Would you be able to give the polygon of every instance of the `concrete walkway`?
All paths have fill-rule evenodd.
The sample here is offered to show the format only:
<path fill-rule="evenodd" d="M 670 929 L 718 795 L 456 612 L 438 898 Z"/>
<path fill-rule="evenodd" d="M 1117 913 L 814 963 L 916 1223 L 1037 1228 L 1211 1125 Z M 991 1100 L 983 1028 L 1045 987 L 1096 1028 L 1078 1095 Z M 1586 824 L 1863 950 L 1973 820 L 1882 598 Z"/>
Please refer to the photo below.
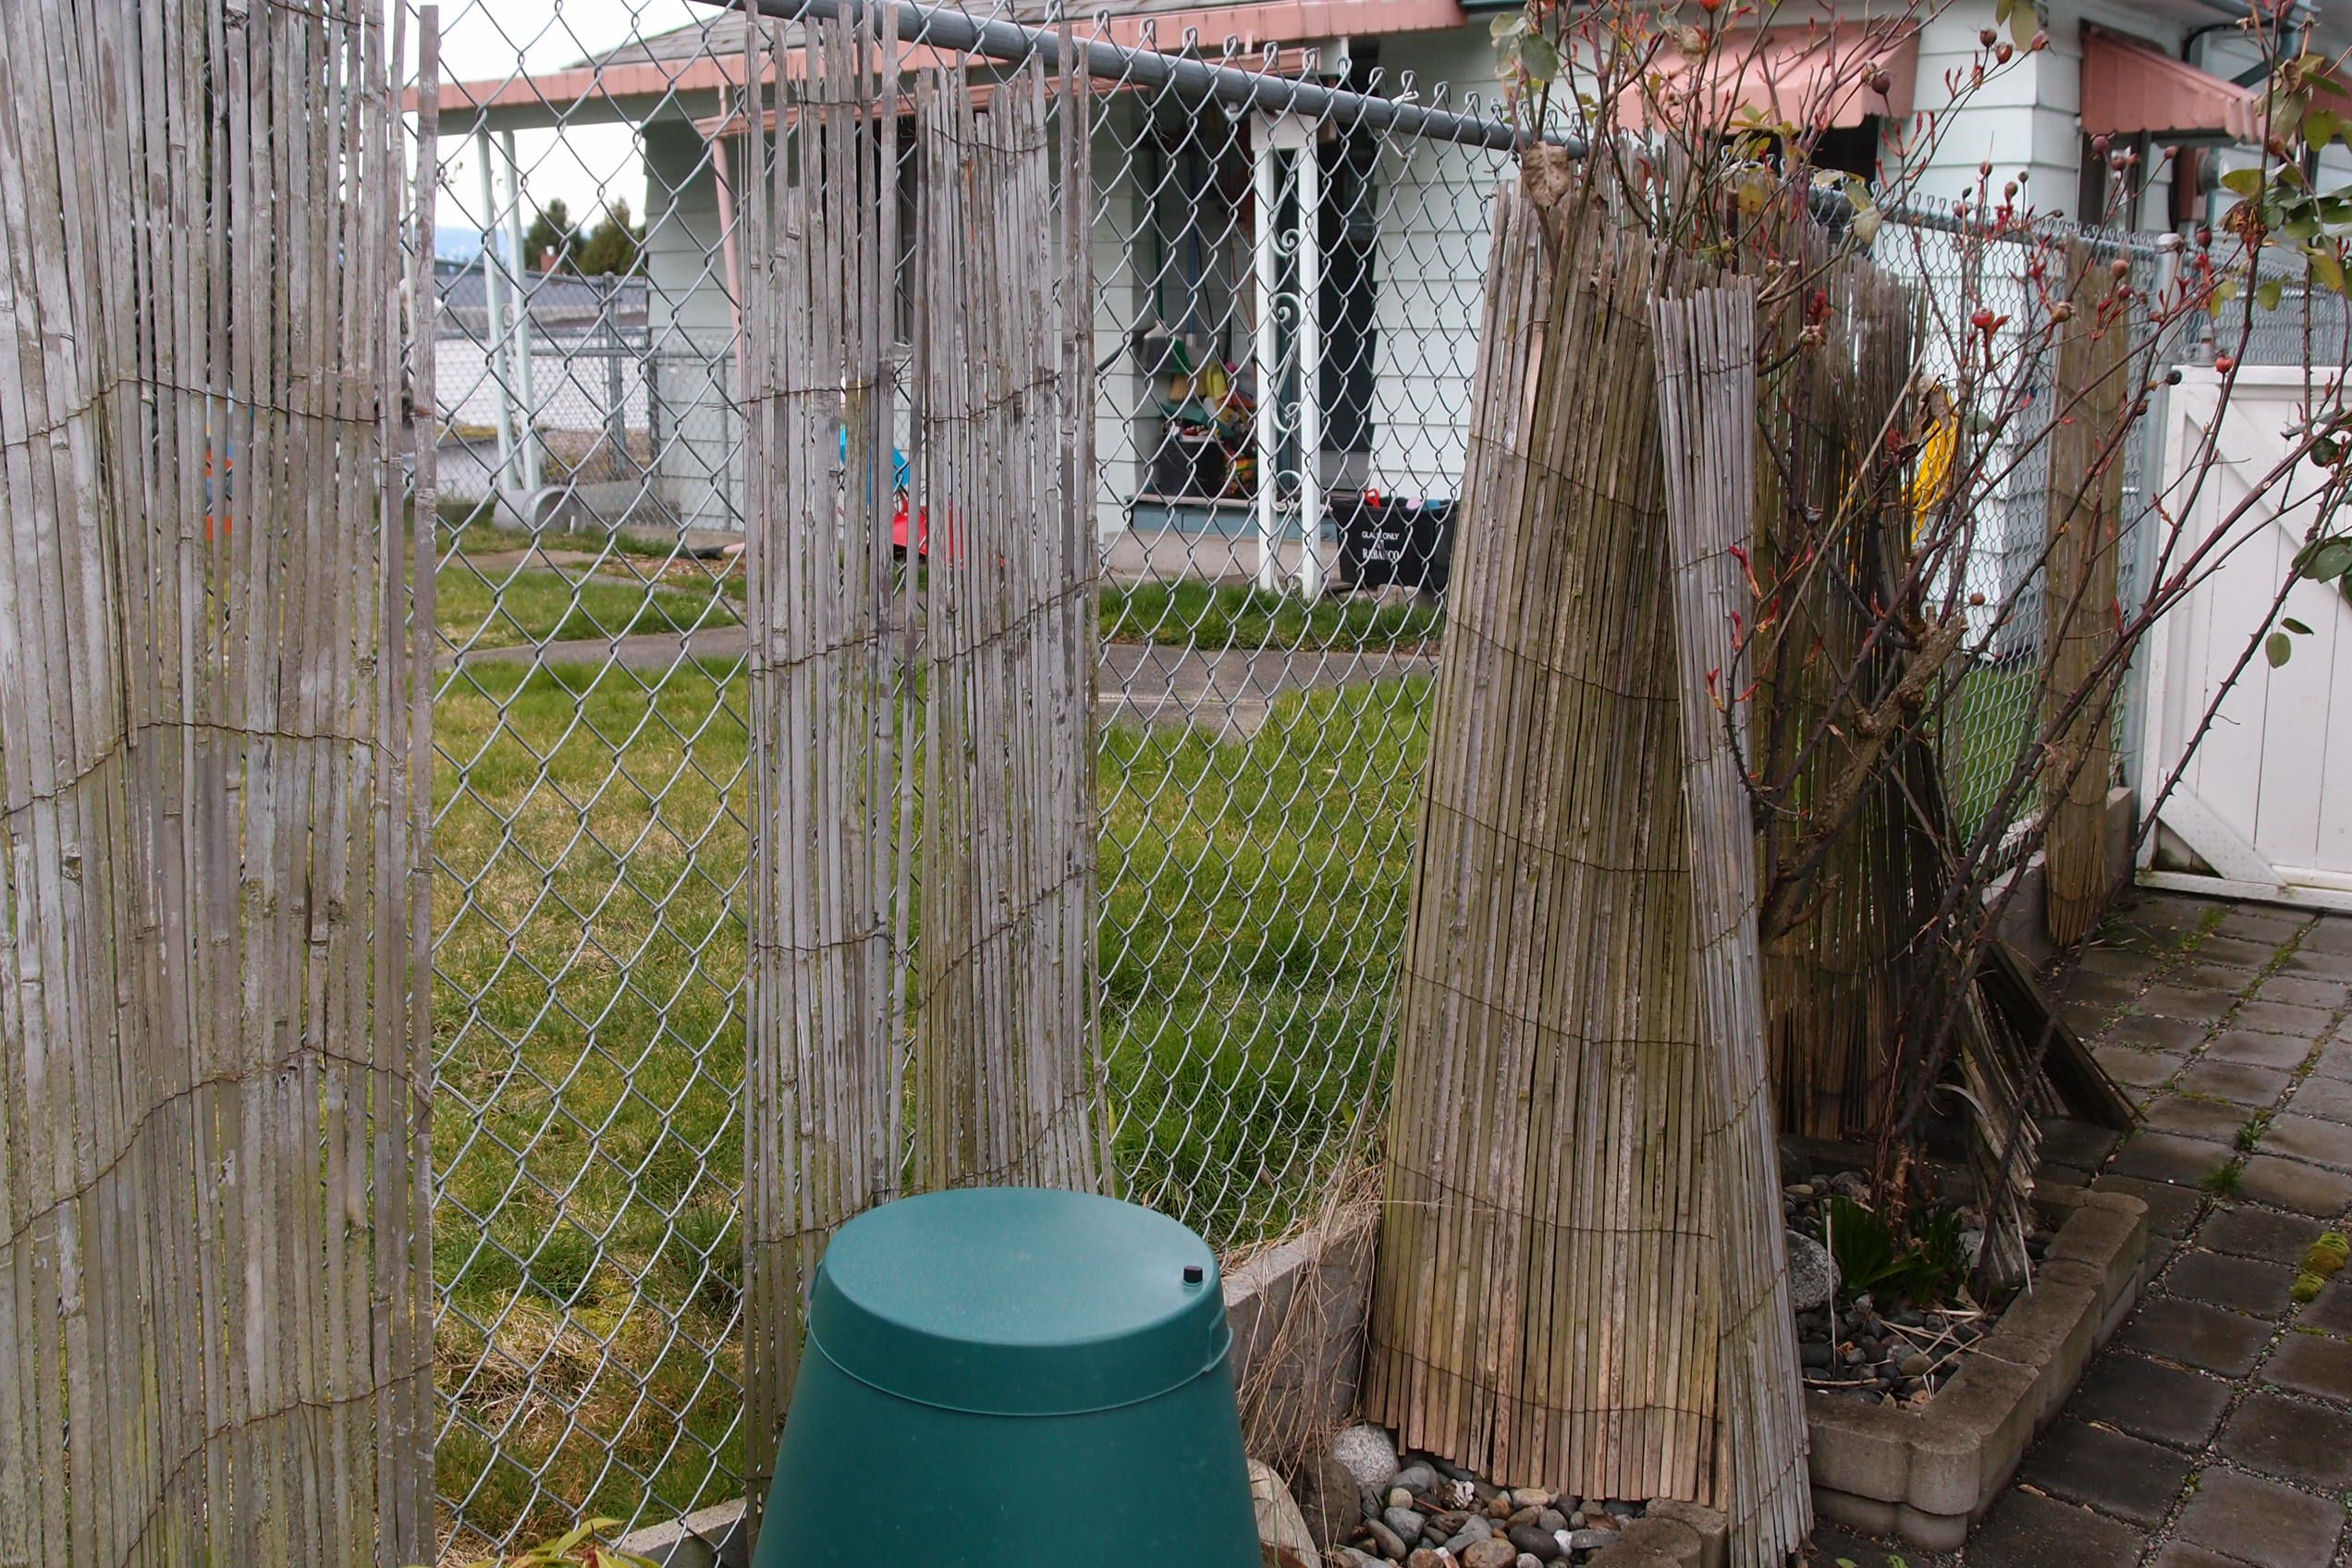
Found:
<path fill-rule="evenodd" d="M 1384 650 L 1326 652 L 1267 649 L 1201 650 L 1176 646 L 1123 643 L 1103 644 L 1099 668 L 1098 717 L 1103 724 L 1193 726 L 1219 738 L 1246 739 L 1264 726 L 1280 697 L 1294 692 L 1334 689 L 1382 679 L 1435 674 L 1436 655 Z M 669 632 L 444 653 L 441 666 L 532 663 L 583 665 L 611 664 L 640 673 L 666 671 L 686 659 L 732 660 L 743 657 L 748 644 L 742 626 L 732 625 Z"/>
<path fill-rule="evenodd" d="M 1971 1568 L 2352 1568 L 2345 1510 L 2352 1487 L 2352 1269 L 2300 1308 L 2289 1297 L 2297 1263 L 2313 1240 L 2352 1214 L 2352 919 L 2161 895 L 2142 900 L 2118 918 L 2070 986 L 2065 1006 L 2111 1072 L 2144 1108 L 2145 1126 L 2126 1140 L 2066 1123 L 2054 1128 L 2047 1154 L 2062 1166 L 2049 1174 L 2139 1196 L 2150 1208 L 2152 1284 L 1956 1559 L 1870 1542 L 1824 1525 L 1811 1562 L 1867 1568 L 1963 1562 Z"/>

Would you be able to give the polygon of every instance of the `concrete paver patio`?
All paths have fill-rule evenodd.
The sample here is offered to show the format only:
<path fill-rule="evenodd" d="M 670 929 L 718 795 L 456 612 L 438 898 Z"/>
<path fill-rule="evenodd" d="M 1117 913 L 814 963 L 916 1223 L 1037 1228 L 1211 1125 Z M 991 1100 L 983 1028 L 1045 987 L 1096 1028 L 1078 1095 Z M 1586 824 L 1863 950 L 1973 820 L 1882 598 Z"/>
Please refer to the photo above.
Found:
<path fill-rule="evenodd" d="M 2141 1196 L 2151 1211 L 2150 1281 L 2141 1305 L 2098 1360 L 1960 1554 L 1946 1557 L 1868 1540 L 1823 1525 L 1811 1562 L 1867 1568 L 1965 1563 L 1966 1568 L 2352 1568 L 2346 1504 L 2352 1492 L 2352 1269 L 2300 1307 L 2289 1292 L 2311 1241 L 2352 1217 L 2352 917 L 2164 895 L 2141 898 L 2113 920 L 2068 988 L 2064 1007 L 2147 1120 L 2128 1139 L 2063 1124 L 2052 1130 L 2045 1176 Z"/>

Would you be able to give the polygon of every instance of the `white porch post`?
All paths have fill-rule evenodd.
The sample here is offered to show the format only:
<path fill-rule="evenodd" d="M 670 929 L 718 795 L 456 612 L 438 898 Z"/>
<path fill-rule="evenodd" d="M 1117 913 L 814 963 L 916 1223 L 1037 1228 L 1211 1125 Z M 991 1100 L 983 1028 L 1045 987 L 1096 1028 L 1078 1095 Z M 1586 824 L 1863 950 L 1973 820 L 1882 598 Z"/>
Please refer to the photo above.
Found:
<path fill-rule="evenodd" d="M 1256 212 L 1253 250 L 1255 317 L 1254 365 L 1256 379 L 1254 445 L 1256 462 L 1256 513 L 1259 551 L 1257 585 L 1270 593 L 1280 588 L 1280 532 L 1277 496 L 1280 442 L 1278 416 L 1280 374 L 1277 318 L 1279 180 L 1274 118 L 1260 114 L 1253 121 L 1253 167 Z"/>
<path fill-rule="evenodd" d="M 521 212 L 522 194 L 514 132 L 503 132 L 503 148 L 508 165 L 510 200 L 506 216 L 516 273 L 513 279 L 513 333 L 510 340 L 516 361 L 515 389 L 519 396 L 521 416 L 518 423 L 521 488 L 527 494 L 537 491 L 541 484 L 541 467 L 535 424 L 535 400 L 529 314 L 529 258 L 523 254 L 524 226 Z"/>
<path fill-rule="evenodd" d="M 515 447 L 514 388 L 507 359 L 508 320 L 501 280 L 502 267 L 496 242 L 498 226 L 491 136 L 486 129 L 477 132 L 476 150 L 480 166 L 483 215 L 481 263 L 484 279 L 485 331 L 496 396 L 497 459 L 496 485 L 509 489 L 521 488 Z"/>
<path fill-rule="evenodd" d="M 1296 227 L 1300 303 L 1295 338 L 1299 389 L 1298 443 L 1300 458 L 1299 499 L 1302 549 L 1298 578 L 1299 593 L 1311 601 L 1322 591 L 1323 565 L 1320 555 L 1320 528 L 1324 508 L 1321 461 L 1323 436 L 1320 374 L 1323 354 L 1319 308 L 1322 275 L 1319 233 L 1322 185 L 1314 126 L 1306 125 L 1295 153 L 1298 190 Z"/>

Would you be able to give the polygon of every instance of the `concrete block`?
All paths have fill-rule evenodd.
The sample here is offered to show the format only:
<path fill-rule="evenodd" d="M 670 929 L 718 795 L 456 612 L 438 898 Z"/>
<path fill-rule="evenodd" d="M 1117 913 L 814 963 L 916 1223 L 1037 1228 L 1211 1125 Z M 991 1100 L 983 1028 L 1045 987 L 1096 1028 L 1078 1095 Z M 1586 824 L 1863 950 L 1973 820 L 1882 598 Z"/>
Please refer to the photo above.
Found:
<path fill-rule="evenodd" d="M 1686 1527 L 1697 1537 L 1701 1545 L 1697 1568 L 1727 1568 L 1729 1518 L 1721 1511 L 1679 1499 L 1652 1499 L 1647 1506 L 1647 1517 L 1672 1521 Z"/>
<path fill-rule="evenodd" d="M 1924 1422 L 1917 1411 L 1870 1404 L 1821 1392 L 1808 1392 L 1806 1404 L 1810 1447 L 1810 1471 L 1817 1489 L 1824 1488 L 1892 1505 L 1905 1500 L 1911 1484 L 1912 1452 Z"/>
<path fill-rule="evenodd" d="M 1904 1508 L 1897 1503 L 1865 1498 L 1817 1483 L 1811 1488 L 1816 1515 L 1867 1535 L 1885 1537 L 1898 1534 Z"/>
<path fill-rule="evenodd" d="M 1945 1552 L 1957 1551 L 1965 1543 L 1972 1520 L 1968 1514 L 1936 1514 L 1905 1505 L 1899 1510 L 1893 1533 L 1905 1540 L 1935 1551 Z"/>
<path fill-rule="evenodd" d="M 1611 1543 L 1588 1558 L 1588 1568 L 1701 1568 L 1703 1545 L 1700 1536 L 1682 1523 L 1654 1516 L 1646 1516 L 1634 1522 Z"/>

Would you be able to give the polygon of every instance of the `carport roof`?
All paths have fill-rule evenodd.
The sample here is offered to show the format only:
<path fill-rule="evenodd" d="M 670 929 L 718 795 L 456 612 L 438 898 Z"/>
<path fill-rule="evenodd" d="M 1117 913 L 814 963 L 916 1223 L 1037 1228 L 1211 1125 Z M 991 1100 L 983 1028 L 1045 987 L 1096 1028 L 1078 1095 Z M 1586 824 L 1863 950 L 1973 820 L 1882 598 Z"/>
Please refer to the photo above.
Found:
<path fill-rule="evenodd" d="M 630 41 L 552 71 L 519 72 L 499 80 L 444 83 L 439 96 L 445 131 L 468 130 L 476 122 L 497 128 L 525 119 L 644 118 L 674 100 L 741 86 L 745 21 L 741 12 L 722 11 L 675 29 Z M 1253 57 L 1265 47 L 1327 38 L 1432 31 L 1460 26 L 1468 19 L 1459 0 L 1121 0 L 1089 12 L 1107 15 L 1107 37 L 1116 43 L 1180 51 L 1191 34 L 1197 52 L 1215 58 L 1231 40 L 1237 56 Z M 1012 0 L 995 14 L 1031 25 L 1046 25 L 1052 14 L 1047 0 Z M 953 57 L 910 49 L 907 64 L 953 63 Z M 1095 22 L 1076 23 L 1084 34 L 1095 35 Z M 793 41 L 798 24 L 790 24 L 783 36 Z"/>

